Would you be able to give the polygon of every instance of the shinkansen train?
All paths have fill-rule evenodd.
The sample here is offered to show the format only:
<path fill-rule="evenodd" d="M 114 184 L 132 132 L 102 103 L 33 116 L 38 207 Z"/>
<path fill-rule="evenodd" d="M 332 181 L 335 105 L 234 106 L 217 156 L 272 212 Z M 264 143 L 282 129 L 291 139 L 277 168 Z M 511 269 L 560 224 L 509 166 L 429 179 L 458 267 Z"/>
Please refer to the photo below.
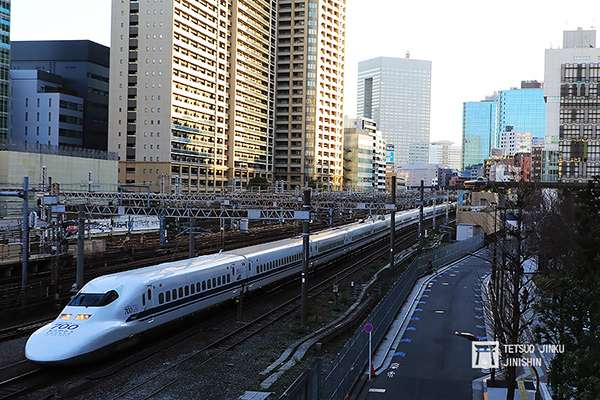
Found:
<path fill-rule="evenodd" d="M 54 321 L 42 327 L 32 334 L 26 343 L 25 354 L 30 361 L 46 364 L 74 364 L 101 357 L 132 343 L 144 333 L 163 325 L 239 296 L 241 289 L 245 292 L 256 290 L 300 272 L 302 268 L 302 237 L 296 237 L 185 260 L 170 262 L 95 278 L 84 286 L 71 300 Z M 333 259 L 376 240 L 387 234 L 390 223 L 390 216 L 363 221 L 315 233 L 310 236 L 310 268 L 315 269 Z M 418 209 L 396 213 L 396 230 L 417 222 L 419 216 Z M 424 213 L 426 218 L 431 218 L 434 208 L 425 208 Z M 436 213 L 445 213 L 445 207 L 437 207 Z"/>

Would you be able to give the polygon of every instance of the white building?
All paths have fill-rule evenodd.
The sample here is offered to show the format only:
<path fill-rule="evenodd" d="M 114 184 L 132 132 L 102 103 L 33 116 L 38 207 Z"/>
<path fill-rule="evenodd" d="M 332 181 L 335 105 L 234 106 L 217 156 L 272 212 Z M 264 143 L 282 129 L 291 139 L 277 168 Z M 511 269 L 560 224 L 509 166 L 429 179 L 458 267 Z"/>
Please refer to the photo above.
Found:
<path fill-rule="evenodd" d="M 501 132 L 500 137 L 500 146 L 505 156 L 513 156 L 518 153 L 532 153 L 533 138 L 532 134 L 528 132 L 517 132 L 511 129 L 506 131 Z"/>
<path fill-rule="evenodd" d="M 397 176 L 404 181 L 406 187 L 419 187 L 422 180 L 425 186 L 436 186 L 438 183 L 438 165 L 432 164 L 414 164 L 412 165 L 406 165 L 397 168 Z"/>
<path fill-rule="evenodd" d="M 40 146 L 74 146 L 79 147 L 83 145 L 83 120 L 84 100 L 80 97 L 71 94 L 63 88 L 63 79 L 59 76 L 44 71 L 34 70 L 10 70 L 11 101 L 9 138 L 11 142 L 24 144 L 27 148 L 34 149 Z"/>
<path fill-rule="evenodd" d="M 564 31 L 563 48 L 546 50 L 545 61 L 544 93 L 547 105 L 547 125 L 545 151 L 556 152 L 558 157 L 557 174 L 559 180 L 566 181 L 586 180 L 595 175 L 600 175 L 600 140 L 594 139 L 600 136 L 600 104 L 598 87 L 600 82 L 600 48 L 596 48 L 596 31 L 579 29 L 575 31 Z M 548 165 L 545 169 L 552 170 L 554 166 Z"/>
<path fill-rule="evenodd" d="M 439 141 L 430 143 L 429 156 L 429 163 L 456 170 L 460 170 L 462 165 L 461 159 L 462 153 L 462 148 L 450 141 Z"/>
<path fill-rule="evenodd" d="M 404 58 L 380 57 L 360 62 L 358 71 L 357 115 L 375 120 L 379 129 L 383 132 L 386 143 L 394 145 L 396 165 L 409 164 L 425 164 L 429 162 L 430 124 L 431 92 L 431 69 L 432 63 L 429 61 Z"/>
<path fill-rule="evenodd" d="M 159 190 L 163 181 L 167 190 L 175 183 L 187 192 L 220 190 L 227 186 L 245 186 L 250 179 L 258 177 L 271 179 L 273 166 L 273 142 L 277 5 L 276 0 L 211 1 L 166 0 L 156 1 L 131 1 L 113 0 L 110 61 L 109 150 L 117 152 L 120 158 L 119 179 L 122 183 L 149 184 L 152 190 Z"/>
<path fill-rule="evenodd" d="M 345 129 L 344 142 L 344 188 L 359 191 L 386 191 L 386 146 L 381 132 L 377 130 L 376 124 L 373 120 L 365 118 L 358 118 L 350 122 L 350 127 Z"/>

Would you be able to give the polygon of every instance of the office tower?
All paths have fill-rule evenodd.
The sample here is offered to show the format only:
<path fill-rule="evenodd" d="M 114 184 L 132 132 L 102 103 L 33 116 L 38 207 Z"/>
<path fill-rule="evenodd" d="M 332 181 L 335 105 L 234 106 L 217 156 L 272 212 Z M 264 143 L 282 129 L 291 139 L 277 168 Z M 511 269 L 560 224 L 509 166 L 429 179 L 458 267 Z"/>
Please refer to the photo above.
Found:
<path fill-rule="evenodd" d="M 10 138 L 12 143 L 23 145 L 24 149 L 35 151 L 41 147 L 69 146 L 82 147 L 84 140 L 84 127 L 83 123 L 84 99 L 66 89 L 64 79 L 60 76 L 39 70 L 21 70 L 10 70 L 11 104 L 11 129 Z"/>
<path fill-rule="evenodd" d="M 349 122 L 350 127 L 345 128 L 344 139 L 344 188 L 359 191 L 386 191 L 386 147 L 382 133 L 378 130 L 375 122 L 371 119 L 362 117 Z"/>
<path fill-rule="evenodd" d="M 495 96 L 479 102 L 465 102 L 463 105 L 463 121 L 462 168 L 467 169 L 472 166 L 479 164 L 483 164 L 484 160 L 489 157 L 492 143 L 495 134 L 496 118 L 496 112 L 497 104 Z"/>
<path fill-rule="evenodd" d="M 357 115 L 374 119 L 379 129 L 383 132 L 386 143 L 395 145 L 395 164 L 408 164 L 429 163 L 431 80 L 431 61 L 410 59 L 407 54 L 407 58 L 396 58 L 380 57 L 360 62 L 358 69 Z"/>
<path fill-rule="evenodd" d="M 499 91 L 497 102 L 497 113 L 496 132 L 492 147 L 498 147 L 501 133 L 507 131 L 507 127 L 512 127 L 512 130 L 518 132 L 530 132 L 533 137 L 541 138 L 545 138 L 546 110 L 546 106 L 544 98 L 544 92 L 542 83 L 535 81 L 523 81 L 520 88 L 515 88 Z"/>
<path fill-rule="evenodd" d="M 462 168 L 461 157 L 462 152 L 461 147 L 450 141 L 438 141 L 430 143 L 429 162 L 431 164 L 435 164 L 444 167 L 448 167 L 455 170 L 459 170 Z"/>
<path fill-rule="evenodd" d="M 106 151 L 108 138 L 109 67 L 109 48 L 94 42 L 86 40 L 62 40 L 58 41 L 15 41 L 11 43 L 11 69 L 45 71 L 52 75 L 60 77 L 63 92 L 83 99 L 83 136 L 78 145 L 86 148 Z"/>
<path fill-rule="evenodd" d="M 545 55 L 545 77 L 544 92 L 547 102 L 546 152 L 558 152 L 557 179 L 567 182 L 587 180 L 600 174 L 600 100 L 599 96 L 600 70 L 600 49 L 596 47 L 596 32 L 592 30 L 579 29 L 575 31 L 565 31 L 563 49 L 547 49 Z M 545 166 L 548 175 L 553 176 L 553 165 Z M 544 157 L 550 163 L 555 158 L 551 153 Z"/>
<path fill-rule="evenodd" d="M 531 153 L 533 145 L 533 135 L 529 132 L 519 132 L 513 129 L 513 127 L 508 126 L 500 135 L 500 148 L 505 156 L 513 156 L 519 153 Z"/>
<path fill-rule="evenodd" d="M 0 34 L 2 37 L 0 44 L 0 142 L 6 141 L 8 136 L 9 116 L 9 81 L 10 59 L 11 52 L 10 35 L 10 0 L 0 0 Z"/>
<path fill-rule="evenodd" d="M 167 0 L 159 2 L 113 0 L 112 17 L 109 123 L 109 150 L 118 152 L 120 159 L 119 179 L 121 183 L 150 185 L 152 190 L 214 191 L 230 186 L 245 186 L 253 177 L 272 178 L 273 109 L 276 35 L 276 0 L 205 1 Z"/>
<path fill-rule="evenodd" d="M 340 189 L 343 184 L 343 139 L 344 123 L 343 106 L 344 96 L 345 28 L 346 0 L 280 0 L 278 18 L 276 119 L 275 124 L 275 179 L 285 181 L 288 187 L 304 186 L 308 184 Z"/>

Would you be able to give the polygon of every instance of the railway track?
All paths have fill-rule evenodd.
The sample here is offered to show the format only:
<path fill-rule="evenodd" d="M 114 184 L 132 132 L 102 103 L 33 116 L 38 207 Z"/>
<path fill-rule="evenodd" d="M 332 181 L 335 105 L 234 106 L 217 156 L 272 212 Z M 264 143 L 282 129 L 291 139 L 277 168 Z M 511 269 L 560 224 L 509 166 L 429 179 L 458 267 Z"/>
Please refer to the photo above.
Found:
<path fill-rule="evenodd" d="M 186 356 L 181 358 L 145 381 L 147 385 L 141 390 L 142 383 L 126 389 L 109 398 L 129 398 L 134 395 L 144 394 L 144 399 L 150 398 L 165 390 L 177 382 L 177 379 L 156 386 L 157 377 L 193 359 L 195 366 L 202 365 L 245 342 L 276 322 L 289 315 L 299 307 L 298 300 L 299 296 L 293 296 L 275 307 L 233 330 L 203 345 Z M 64 371 L 70 373 L 69 379 L 73 379 L 80 383 L 71 384 L 64 396 L 68 399 L 69 393 L 77 394 L 81 386 L 87 387 L 92 381 L 101 381 L 119 372 L 167 351 L 189 339 L 206 334 L 206 327 L 197 323 L 192 327 L 150 346 L 137 351 L 132 355 L 106 365 L 78 371 Z M 47 369 L 45 374 L 42 369 L 22 359 L 22 361 L 0 368 L 0 400 L 17 398 L 21 395 L 42 387 L 49 387 L 66 378 Z M 309 289 L 310 296 L 315 296 L 330 288 L 332 281 L 338 281 L 352 274 L 369 260 L 384 256 L 388 251 L 386 238 L 360 249 L 346 257 L 333 261 L 332 264 L 339 264 L 348 259 L 353 260 L 350 266 L 341 269 L 325 268 L 319 270 L 318 279 L 310 279 L 313 283 Z M 405 247 L 408 242 L 414 241 L 416 234 L 411 226 L 406 232 L 397 234 L 397 247 Z M 229 313 L 223 324 L 230 327 L 235 320 L 234 313 Z M 294 282 L 286 282 L 269 293 L 283 292 L 290 293 L 282 289 Z M 53 398 L 52 394 L 47 398 Z"/>
<path fill-rule="evenodd" d="M 26 360 L 22 360 L 11 364 L 0 367 L 0 400 L 11 399 L 15 399 L 24 394 L 41 385 L 44 381 L 42 378 L 42 369 L 34 364 Z"/>
<path fill-rule="evenodd" d="M 38 320 L 26 322 L 8 327 L 0 329 L 0 342 L 23 336 L 28 334 L 34 331 L 40 327 L 52 321 L 52 319 L 44 318 Z"/>

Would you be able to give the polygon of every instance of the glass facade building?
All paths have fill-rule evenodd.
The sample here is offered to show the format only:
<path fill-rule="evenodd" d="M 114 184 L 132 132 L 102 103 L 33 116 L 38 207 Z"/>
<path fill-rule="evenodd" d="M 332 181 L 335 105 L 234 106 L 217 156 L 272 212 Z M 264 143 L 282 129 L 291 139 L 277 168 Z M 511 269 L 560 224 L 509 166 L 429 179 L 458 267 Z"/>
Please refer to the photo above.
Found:
<path fill-rule="evenodd" d="M 357 116 L 371 118 L 376 121 L 378 127 L 383 133 L 385 142 L 394 146 L 394 156 L 396 164 L 429 163 L 430 123 L 431 85 L 431 73 L 432 63 L 428 61 L 405 58 L 397 58 L 380 57 L 360 62 L 358 70 Z"/>
<path fill-rule="evenodd" d="M 531 88 L 523 87 L 500 91 L 498 95 L 497 106 L 497 114 L 496 131 L 493 147 L 498 147 L 501 133 L 507 131 L 507 127 L 512 126 L 512 130 L 516 132 L 526 132 L 531 133 L 534 138 L 544 138 L 546 127 L 546 105 L 544 99 L 544 90 L 539 83 L 539 87 Z"/>
<path fill-rule="evenodd" d="M 497 104 L 496 98 L 477 102 L 465 102 L 463 105 L 463 150 L 462 163 L 463 170 L 473 165 L 482 164 L 484 160 L 488 158 L 490 153 L 490 147 L 495 133 Z"/>
<path fill-rule="evenodd" d="M 0 141 L 6 140 L 8 135 L 9 95 L 9 81 L 10 59 L 10 0 L 0 0 Z"/>

